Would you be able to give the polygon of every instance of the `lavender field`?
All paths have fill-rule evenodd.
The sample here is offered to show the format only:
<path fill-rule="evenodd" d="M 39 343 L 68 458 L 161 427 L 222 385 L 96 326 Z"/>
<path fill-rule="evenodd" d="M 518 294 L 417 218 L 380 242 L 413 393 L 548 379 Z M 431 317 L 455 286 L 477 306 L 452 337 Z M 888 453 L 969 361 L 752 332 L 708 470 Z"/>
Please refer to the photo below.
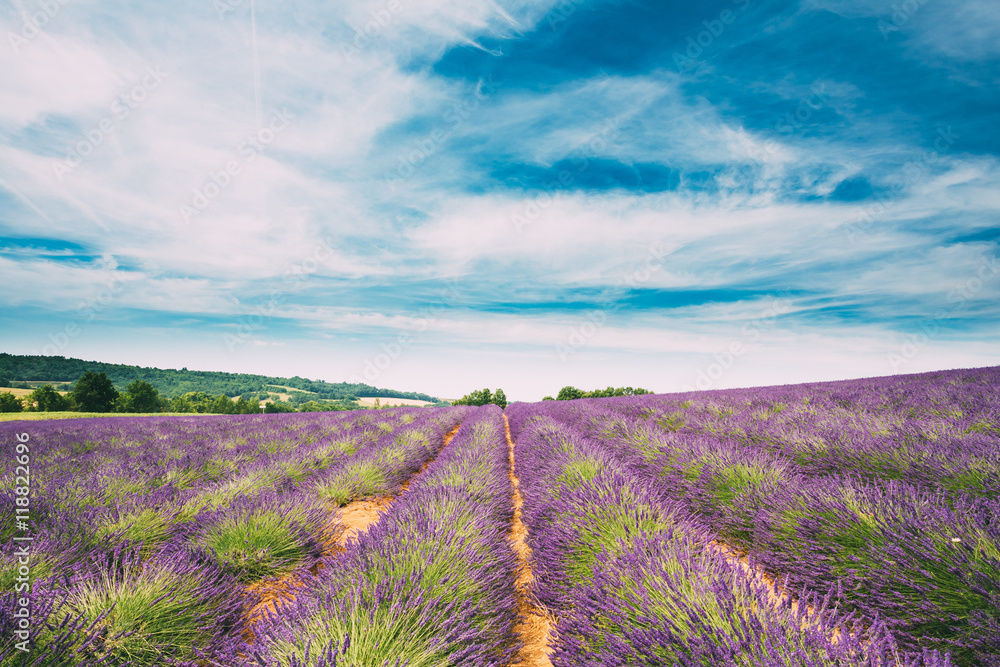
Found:
<path fill-rule="evenodd" d="M 1000 665 L 1000 369 L 989 368 L 830 383 L 692 393 L 489 406 L 215 417 L 111 418 L 0 424 L 5 453 L 0 500 L 0 666 L 179 665 L 360 667 L 653 666 L 964 667 Z M 345 533 L 349 508 L 377 498 L 379 512 L 360 533 Z M 19 513 L 18 488 L 18 466 L 30 466 L 30 511 Z M 28 434 L 23 452 L 14 453 L 19 434 Z"/>

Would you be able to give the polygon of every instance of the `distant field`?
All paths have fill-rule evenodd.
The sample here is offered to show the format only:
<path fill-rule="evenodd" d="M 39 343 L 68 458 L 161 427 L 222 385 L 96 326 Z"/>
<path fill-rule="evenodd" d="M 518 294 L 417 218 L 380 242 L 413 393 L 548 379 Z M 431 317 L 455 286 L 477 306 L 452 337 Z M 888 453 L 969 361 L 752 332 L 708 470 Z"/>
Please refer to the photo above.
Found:
<path fill-rule="evenodd" d="M 23 398 L 35 390 L 33 389 L 15 389 L 11 387 L 0 387 L 0 392 L 8 391 L 13 394 L 19 398 Z M 70 392 L 67 391 L 60 391 L 58 393 L 64 396 Z M 43 385 L 37 385 L 40 387 Z"/>
<path fill-rule="evenodd" d="M 25 397 L 31 394 L 33 390 L 29 389 L 11 388 L 0 388 L 0 392 L 7 392 L 11 393 L 17 397 Z M 69 392 L 57 392 L 62 395 L 65 395 Z"/>
<path fill-rule="evenodd" d="M 421 400 L 400 398 L 378 397 L 359 397 L 359 404 L 365 407 L 372 407 L 377 399 L 381 406 L 410 406 L 423 407 L 431 404 L 430 402 Z"/>
<path fill-rule="evenodd" d="M 276 387 L 284 390 L 287 392 L 298 392 L 312 394 L 317 393 L 292 387 L 284 385 L 268 384 L 267 387 Z"/>
<path fill-rule="evenodd" d="M 0 392 L 8 392 L 12 394 L 17 397 L 22 398 L 32 393 L 32 390 L 27 389 L 13 388 L 1 388 Z"/>

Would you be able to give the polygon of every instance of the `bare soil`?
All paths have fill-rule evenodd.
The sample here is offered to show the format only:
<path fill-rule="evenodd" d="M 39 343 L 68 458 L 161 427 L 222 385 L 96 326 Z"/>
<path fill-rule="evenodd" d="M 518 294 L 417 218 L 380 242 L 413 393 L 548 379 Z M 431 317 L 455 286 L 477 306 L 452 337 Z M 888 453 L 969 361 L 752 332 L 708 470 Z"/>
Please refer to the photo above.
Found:
<path fill-rule="evenodd" d="M 323 558 L 342 552 L 348 541 L 367 531 L 373 525 L 379 521 L 382 515 L 409 487 L 414 480 L 423 473 L 440 452 L 454 437 L 460 427 L 456 426 L 444 437 L 442 446 L 418 471 L 402 484 L 398 493 L 394 495 L 359 499 L 351 502 L 334 512 L 322 535 L 323 545 Z M 275 580 L 268 580 L 249 585 L 246 590 L 249 599 L 257 601 L 247 611 L 245 616 L 247 629 L 243 636 L 249 641 L 254 642 L 252 627 L 270 613 L 277 613 L 280 609 L 293 601 L 303 579 L 303 573 L 293 573 Z M 315 575 L 326 565 L 321 558 L 310 569 L 310 574 Z"/>
<path fill-rule="evenodd" d="M 768 601 L 776 607 L 791 600 L 790 607 L 793 612 L 797 611 L 799 602 L 772 577 L 763 571 L 751 565 L 747 556 L 731 546 L 716 540 L 709 542 L 708 546 L 721 552 L 728 562 L 736 564 L 743 573 L 752 581 L 763 585 L 768 597 Z M 807 614 L 802 623 L 803 629 L 812 625 L 811 620 L 816 610 L 812 605 L 806 605 Z M 842 632 L 839 627 L 834 627 L 829 636 L 831 641 L 836 646 Z"/>
<path fill-rule="evenodd" d="M 505 414 L 504 419 L 509 454 L 510 468 L 509 476 L 514 489 L 513 496 L 514 514 L 508 539 L 517 557 L 519 565 L 515 585 L 518 602 L 519 619 L 515 626 L 514 631 L 524 644 L 510 667 L 553 667 L 549 656 L 552 652 L 551 643 L 552 629 L 556 620 L 534 600 L 530 591 L 533 575 L 530 565 L 531 550 L 526 541 L 528 530 L 522 519 L 523 500 L 519 488 L 519 480 L 514 473 L 514 445 L 510 432 L 509 423 Z"/>

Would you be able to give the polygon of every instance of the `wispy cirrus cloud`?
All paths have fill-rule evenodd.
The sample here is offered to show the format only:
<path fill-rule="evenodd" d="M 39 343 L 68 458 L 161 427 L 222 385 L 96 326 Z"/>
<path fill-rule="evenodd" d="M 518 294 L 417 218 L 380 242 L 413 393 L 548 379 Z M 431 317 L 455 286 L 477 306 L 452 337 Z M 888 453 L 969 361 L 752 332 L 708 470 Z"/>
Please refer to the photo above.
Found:
<path fill-rule="evenodd" d="M 996 260 L 1000 139 L 992 128 L 1000 105 L 1000 13 L 987 1 L 903 3 L 916 10 L 894 18 L 892 4 L 866 0 L 670 3 L 389 0 L 294 6 L 258 4 L 256 40 L 251 35 L 248 0 L 136 8 L 123 3 L 66 2 L 32 39 L 14 40 L 38 4 L 22 0 L 0 15 L 0 280 L 25 287 L 4 296 L 6 349 L 194 367 L 188 357 L 214 360 L 212 366 L 346 379 L 404 331 L 416 339 L 377 381 L 450 395 L 464 393 L 467 374 L 433 389 L 424 384 L 433 359 L 450 355 L 534 399 L 553 390 L 544 378 L 681 388 L 777 299 L 787 304 L 716 386 L 997 363 L 998 279 L 981 273 Z M 65 345 L 53 347 L 52 336 L 117 277 L 126 285 Z M 909 335 L 941 317 L 945 325 L 904 366 L 887 364 Z M 260 311 L 247 341 L 263 343 L 228 348 L 223 337 Z M 586 322 L 602 322 L 567 359 L 557 351 Z M 258 127 L 253 72 L 256 41 L 264 129 Z"/>

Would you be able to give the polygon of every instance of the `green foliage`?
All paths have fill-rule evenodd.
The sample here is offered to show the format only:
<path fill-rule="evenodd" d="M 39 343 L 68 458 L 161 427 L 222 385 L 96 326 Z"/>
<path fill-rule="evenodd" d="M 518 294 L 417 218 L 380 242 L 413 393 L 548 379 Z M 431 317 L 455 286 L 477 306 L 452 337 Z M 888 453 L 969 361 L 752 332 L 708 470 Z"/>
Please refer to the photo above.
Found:
<path fill-rule="evenodd" d="M 36 389 L 27 397 L 26 401 L 29 411 L 50 412 L 68 411 L 71 407 L 70 400 L 56 392 L 51 385 L 45 385 Z"/>
<path fill-rule="evenodd" d="M 570 386 L 564 386 L 558 393 L 556 399 L 562 401 L 579 399 L 584 397 L 585 392 L 577 388 Z"/>
<path fill-rule="evenodd" d="M 572 400 L 584 398 L 600 398 L 641 395 L 654 393 L 648 390 L 642 388 L 622 387 L 617 388 L 608 386 L 606 389 L 599 389 L 591 391 L 584 391 L 572 386 L 565 386 L 559 392 L 555 400 Z M 552 400 L 549 396 L 542 399 L 545 400 Z"/>
<path fill-rule="evenodd" d="M 452 405 L 457 405 L 480 406 L 490 404 L 498 405 L 501 409 L 505 409 L 507 405 L 507 399 L 502 389 L 498 388 L 494 395 L 487 387 L 482 390 L 474 391 L 453 402 Z"/>
<path fill-rule="evenodd" d="M 23 402 L 20 398 L 16 397 L 10 392 L 2 392 L 0 395 L 0 413 L 12 413 L 21 412 L 24 408 Z"/>
<path fill-rule="evenodd" d="M 213 396 L 204 392 L 190 392 L 169 401 L 169 408 L 170 412 L 208 414 L 256 414 L 261 411 L 256 400 L 249 401 L 242 398 L 234 401 L 225 395 Z"/>
<path fill-rule="evenodd" d="M 118 411 L 128 413 L 153 413 L 162 411 L 161 401 L 157 390 L 148 382 L 141 380 L 136 380 L 129 385 L 126 392 L 119 398 Z"/>
<path fill-rule="evenodd" d="M 299 405 L 299 412 L 305 412 L 328 411 L 347 411 L 361 408 L 357 404 L 353 404 L 347 401 L 329 402 L 308 401 Z"/>
<path fill-rule="evenodd" d="M 104 373 L 120 390 L 136 380 L 148 381 L 163 396 L 174 397 L 193 392 L 203 392 L 213 396 L 223 394 L 232 397 L 256 393 L 261 400 L 267 400 L 269 386 L 275 385 L 309 393 L 312 400 L 349 400 L 358 396 L 413 399 L 434 402 L 435 398 L 424 393 L 398 391 L 373 387 L 365 384 L 331 383 L 298 377 L 285 378 L 246 374 L 150 368 L 75 359 L 58 356 L 31 356 L 0 353 L 0 376 L 13 380 L 11 387 L 21 387 L 20 380 L 76 379 L 87 372 Z"/>
<path fill-rule="evenodd" d="M 119 394 L 106 374 L 87 371 L 80 377 L 71 393 L 71 398 L 82 412 L 109 412 L 113 409 Z"/>
<path fill-rule="evenodd" d="M 493 398 L 493 404 L 498 405 L 501 409 L 505 409 L 507 405 L 507 399 L 502 389 L 498 388 Z"/>
<path fill-rule="evenodd" d="M 206 621 L 222 601 L 205 596 L 200 590 L 205 583 L 197 578 L 174 571 L 168 564 L 147 567 L 135 566 L 109 569 L 103 576 L 94 577 L 73 588 L 62 613 L 69 616 L 77 612 L 90 621 L 100 623 L 104 640 L 80 649 L 81 656 L 100 658 L 108 664 L 128 664 L 139 667 L 165 664 L 164 654 L 187 661 L 196 658 L 195 650 L 207 644 L 212 639 Z"/>
<path fill-rule="evenodd" d="M 573 543 L 567 562 L 566 569 L 571 581 L 577 585 L 588 584 L 592 579 L 600 556 L 615 556 L 632 550 L 634 541 L 641 536 L 650 536 L 669 531 L 677 526 L 673 516 L 659 507 L 651 505 L 632 495 L 626 487 L 622 492 L 624 498 L 632 502 L 608 503 L 604 505 L 590 504 L 577 508 L 588 520 Z"/>
<path fill-rule="evenodd" d="M 362 461 L 348 465 L 342 472 L 316 484 L 316 495 L 325 500 L 329 500 L 341 506 L 355 499 L 386 494 L 391 490 L 385 477 L 384 471 L 377 463 Z"/>
<path fill-rule="evenodd" d="M 268 414 L 277 413 L 281 413 L 296 412 L 295 407 L 288 403 L 280 401 L 270 401 L 265 404 L 264 412 Z"/>
<path fill-rule="evenodd" d="M 305 559 L 307 552 L 302 535 L 296 528 L 293 515 L 266 510 L 244 516 L 227 517 L 219 524 L 211 528 L 204 542 L 210 548 L 221 566 L 234 574 L 241 583 L 248 584 L 267 578 L 279 576 L 292 570 Z"/>

